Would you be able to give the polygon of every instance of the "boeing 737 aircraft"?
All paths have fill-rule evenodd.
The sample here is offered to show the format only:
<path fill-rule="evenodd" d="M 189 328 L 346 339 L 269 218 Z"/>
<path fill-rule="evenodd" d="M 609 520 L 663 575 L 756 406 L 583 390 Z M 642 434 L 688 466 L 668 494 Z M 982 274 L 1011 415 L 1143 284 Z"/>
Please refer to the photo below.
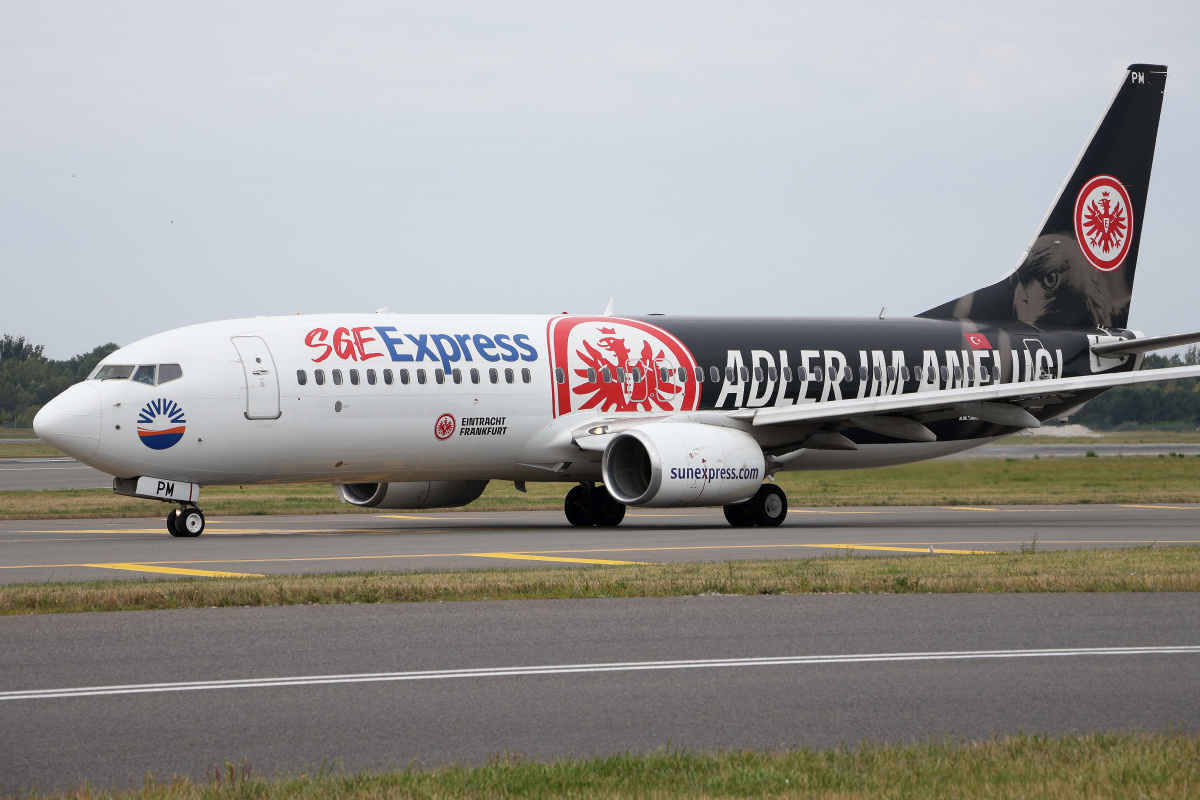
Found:
<path fill-rule="evenodd" d="M 635 317 L 599 316 L 460 316 L 351 313 L 230 320 L 187 327 L 145 338 L 111 354 L 90 377 L 47 403 L 33 422 L 39 437 L 80 461 L 113 475 L 115 493 L 175 503 L 166 527 L 173 536 L 197 536 L 206 524 L 197 503 L 202 485 L 332 483 L 343 502 L 382 510 L 465 505 L 480 496 L 489 480 L 572 482 L 564 510 L 573 525 L 617 525 L 628 507 L 722 506 L 732 525 L 780 525 L 787 512 L 786 496 L 769 480 L 777 471 L 843 469 L 900 464 L 958 452 L 1070 415 L 1109 387 L 1200 375 L 1198 366 L 1138 372 L 1144 352 L 1200 341 L 1200 332 L 1150 338 L 1126 329 L 1166 75 L 1164 66 L 1133 64 L 1015 268 L 998 282 L 907 319 Z"/>

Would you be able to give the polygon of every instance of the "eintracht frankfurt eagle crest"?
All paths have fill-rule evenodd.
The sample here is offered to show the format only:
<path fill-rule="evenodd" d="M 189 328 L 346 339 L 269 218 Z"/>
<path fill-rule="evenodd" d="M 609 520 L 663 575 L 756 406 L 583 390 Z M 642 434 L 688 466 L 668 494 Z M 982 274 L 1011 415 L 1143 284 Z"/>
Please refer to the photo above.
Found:
<path fill-rule="evenodd" d="M 1096 269 L 1107 272 L 1117 269 L 1123 262 L 1129 250 L 1134 224 L 1129 195 L 1121 182 L 1109 175 L 1099 175 L 1088 181 L 1079 193 L 1075 206 L 1074 217 L 1075 236 L 1086 258 Z"/>
<path fill-rule="evenodd" d="M 695 379 L 696 362 L 683 343 L 664 330 L 639 321 L 609 317 L 578 317 L 562 316 L 551 320 L 548 327 L 552 372 L 555 381 L 554 402 L 555 416 L 582 410 L 605 412 L 642 412 L 695 410 L 699 403 L 699 391 Z M 680 377 L 681 368 L 685 372 L 686 380 Z"/>

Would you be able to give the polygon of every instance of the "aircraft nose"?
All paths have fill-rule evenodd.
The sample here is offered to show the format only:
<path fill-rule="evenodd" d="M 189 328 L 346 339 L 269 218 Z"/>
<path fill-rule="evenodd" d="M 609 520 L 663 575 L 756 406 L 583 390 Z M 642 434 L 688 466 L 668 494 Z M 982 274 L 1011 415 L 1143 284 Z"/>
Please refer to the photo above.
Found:
<path fill-rule="evenodd" d="M 81 460 L 89 458 L 96 452 L 100 438 L 102 405 L 97 390 L 85 383 L 79 383 L 69 388 L 42 407 L 33 420 L 33 427 L 38 437 L 65 454 Z"/>

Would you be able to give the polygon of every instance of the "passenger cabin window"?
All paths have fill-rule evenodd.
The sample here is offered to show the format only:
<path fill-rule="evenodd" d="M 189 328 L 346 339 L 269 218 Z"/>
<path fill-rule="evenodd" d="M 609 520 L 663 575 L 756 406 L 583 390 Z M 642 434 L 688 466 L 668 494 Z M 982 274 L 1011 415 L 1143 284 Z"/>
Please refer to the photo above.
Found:
<path fill-rule="evenodd" d="M 759 382 L 763 382 L 763 371 L 761 367 L 754 367 L 754 377 L 755 381 Z"/>
<path fill-rule="evenodd" d="M 302 370 L 297 370 L 296 376 L 297 378 L 297 383 L 302 386 L 307 385 L 307 375 L 306 371 L 301 369 Z"/>
<path fill-rule="evenodd" d="M 818 382 L 821 382 L 823 379 L 823 372 L 821 366 L 817 366 L 813 368 L 813 379 Z"/>
<path fill-rule="evenodd" d="M 513 368 L 505 368 L 505 378 L 507 383 L 511 384 L 515 382 L 515 374 Z"/>
<path fill-rule="evenodd" d="M 803 381 L 807 380 L 807 371 L 805 367 L 802 366 L 797 368 L 796 373 L 799 381 Z"/>
<path fill-rule="evenodd" d="M 887 366 L 887 378 L 889 382 L 894 382 L 896 377 L 896 372 L 895 367 L 891 366 Z"/>
<path fill-rule="evenodd" d="M 445 372 L 440 368 L 434 369 L 434 375 L 436 383 L 440 385 L 444 383 L 445 379 Z"/>
<path fill-rule="evenodd" d="M 1001 375 L 1001 370 L 999 366 L 992 366 L 992 374 L 993 380 L 999 382 Z"/>
<path fill-rule="evenodd" d="M 383 375 L 384 383 L 387 385 L 392 385 L 394 381 L 393 373 L 391 369 L 383 369 Z"/>
<path fill-rule="evenodd" d="M 793 378 L 792 370 L 790 366 L 784 366 L 782 369 L 782 375 L 784 383 L 791 382 Z"/>
<path fill-rule="evenodd" d="M 462 374 L 460 369 L 454 368 L 451 373 L 454 384 L 462 384 Z"/>
<path fill-rule="evenodd" d="M 906 382 L 909 380 L 909 371 L 907 365 L 902 365 L 900 369 L 900 375 L 902 380 Z"/>
<path fill-rule="evenodd" d="M 686 382 L 688 378 L 688 369 L 685 367 L 679 367 L 677 370 L 678 381 L 682 383 Z"/>
<path fill-rule="evenodd" d="M 725 370 L 725 374 L 726 382 L 730 383 L 734 382 L 735 378 L 735 374 L 733 366 L 727 366 Z"/>
<path fill-rule="evenodd" d="M 866 381 L 868 378 L 868 369 L 865 365 L 859 366 L 859 381 Z"/>
<path fill-rule="evenodd" d="M 842 379 L 845 382 L 851 382 L 853 379 L 853 371 L 849 366 L 845 366 L 842 373 L 843 376 Z"/>
<path fill-rule="evenodd" d="M 768 379 L 773 382 L 777 380 L 777 372 L 775 367 L 769 367 L 767 371 Z"/>
<path fill-rule="evenodd" d="M 522 381 L 527 384 L 531 383 L 532 378 L 531 371 L 527 368 L 523 368 L 521 372 L 522 377 Z"/>
<path fill-rule="evenodd" d="M 750 376 L 748 367 L 742 366 L 739 371 L 740 373 L 741 381 L 745 382 L 749 381 Z"/>
<path fill-rule="evenodd" d="M 665 367 L 661 367 L 659 373 L 660 371 L 660 379 L 663 383 L 670 381 L 670 370 Z"/>
<path fill-rule="evenodd" d="M 324 371 L 320 369 L 316 369 L 314 372 L 314 378 L 317 385 L 325 385 L 325 375 Z"/>
<path fill-rule="evenodd" d="M 332 372 L 332 377 L 334 385 L 342 385 L 343 381 L 343 377 L 342 373 L 340 369 L 333 369 Z"/>
<path fill-rule="evenodd" d="M 632 377 L 634 383 L 640 383 L 642 380 L 642 372 L 639 367 L 635 367 L 631 369 Z"/>
<path fill-rule="evenodd" d="M 555 377 L 556 383 L 561 385 L 565 383 L 565 372 L 563 368 L 560 367 L 555 369 Z"/>
<path fill-rule="evenodd" d="M 368 369 L 366 372 L 367 381 L 369 385 L 377 385 L 377 377 L 376 373 L 374 369 Z"/>
<path fill-rule="evenodd" d="M 132 377 L 133 381 L 142 383 L 151 386 L 155 385 L 155 373 L 156 369 L 154 365 L 142 365 L 136 369 Z"/>
<path fill-rule="evenodd" d="M 941 381 L 945 382 L 949 381 L 949 368 L 946 366 L 941 366 L 940 369 Z"/>
<path fill-rule="evenodd" d="M 135 367 L 131 365 L 105 365 L 100 367 L 94 375 L 92 379 L 99 380 L 104 380 L 127 379 L 133 374 Z"/>
<path fill-rule="evenodd" d="M 713 382 L 720 382 L 720 372 L 717 366 L 710 366 L 709 372 L 710 380 Z M 730 368 L 728 371 L 731 379 L 732 377 L 732 371 Z"/>
<path fill-rule="evenodd" d="M 609 367 L 604 367 L 601 371 L 601 375 L 604 383 L 612 383 L 613 380 L 612 373 Z"/>
<path fill-rule="evenodd" d="M 489 368 L 489 379 L 492 384 L 497 384 L 499 381 L 499 371 L 495 368 Z"/>
<path fill-rule="evenodd" d="M 424 369 L 416 369 L 417 383 L 420 385 L 424 385 L 427 379 L 426 374 Z"/>
<path fill-rule="evenodd" d="M 916 366 L 918 367 L 914 367 L 912 373 L 915 380 L 919 382 L 923 381 L 923 376 L 922 367 Z"/>
<path fill-rule="evenodd" d="M 358 369 L 349 370 L 350 383 L 356 386 L 360 384 L 360 375 Z"/>
<path fill-rule="evenodd" d="M 597 383 L 597 371 L 593 368 L 588 368 L 587 373 L 589 383 Z"/>
<path fill-rule="evenodd" d="M 410 372 L 406 369 L 400 369 L 399 374 L 400 380 L 402 385 L 408 385 L 410 382 Z"/>
<path fill-rule="evenodd" d="M 704 380 L 704 371 L 702 367 L 696 367 L 695 372 L 696 383 L 702 383 Z"/>
<path fill-rule="evenodd" d="M 183 374 L 180 364 L 160 364 L 158 368 L 158 384 L 161 385 L 181 378 Z"/>

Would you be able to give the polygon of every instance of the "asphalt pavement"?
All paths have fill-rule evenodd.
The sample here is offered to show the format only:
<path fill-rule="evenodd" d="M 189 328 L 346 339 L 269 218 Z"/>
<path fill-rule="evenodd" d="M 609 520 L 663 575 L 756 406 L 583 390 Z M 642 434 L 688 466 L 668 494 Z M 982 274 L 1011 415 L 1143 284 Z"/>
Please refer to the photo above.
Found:
<path fill-rule="evenodd" d="M 783 526 L 772 528 L 731 528 L 719 509 L 631 509 L 620 527 L 573 528 L 559 512 L 405 512 L 345 515 L 210 517 L 205 534 L 193 539 L 170 537 L 162 519 L 24 520 L 0 521 L 0 583 L 147 577 L 287 574 L 373 570 L 400 570 L 791 558 L 847 552 L 863 555 L 1016 551 L 1024 547 L 1050 549 L 1200 544 L 1200 505 L 1131 504 L 1116 505 L 937 507 L 792 508 Z"/>
<path fill-rule="evenodd" d="M 1200 728 L 1200 595 L 1115 593 L 1079 595 L 923 595 L 728 597 L 313 606 L 0 617 L 0 793 L 77 787 L 85 780 L 98 788 L 140 785 L 147 774 L 162 780 L 179 773 L 201 778 L 227 761 L 248 763 L 260 774 L 307 771 L 327 759 L 347 769 L 481 761 L 504 752 L 539 759 L 673 748 L 768 748 L 946 737 L 978 740 L 997 734 Z"/>

